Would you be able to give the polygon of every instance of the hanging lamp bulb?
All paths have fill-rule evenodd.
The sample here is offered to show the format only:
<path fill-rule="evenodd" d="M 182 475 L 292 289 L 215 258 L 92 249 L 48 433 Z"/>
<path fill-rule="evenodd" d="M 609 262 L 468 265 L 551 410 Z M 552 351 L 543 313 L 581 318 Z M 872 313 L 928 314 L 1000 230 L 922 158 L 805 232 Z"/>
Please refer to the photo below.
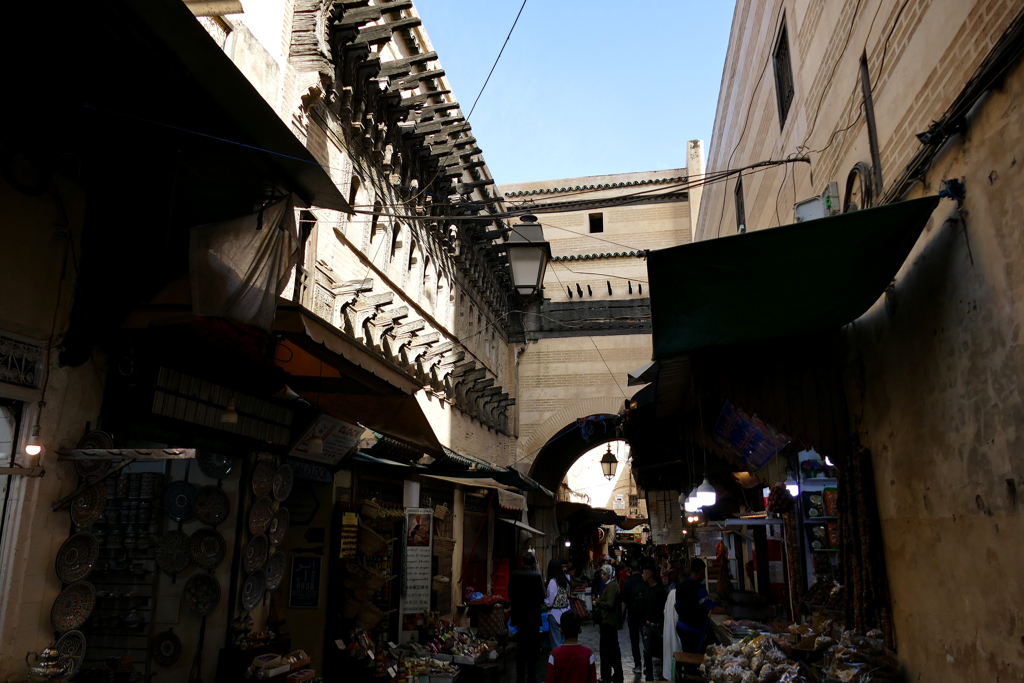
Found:
<path fill-rule="evenodd" d="M 715 506 L 717 499 L 717 494 L 714 488 L 710 483 L 706 475 L 703 482 L 696 490 L 697 497 L 701 507 Z"/>
<path fill-rule="evenodd" d="M 235 397 L 229 397 L 226 408 L 222 412 L 220 418 L 221 423 L 230 424 L 236 424 L 238 421 L 238 414 L 236 408 L 236 401 Z"/>
<path fill-rule="evenodd" d="M 687 492 L 681 492 L 677 500 L 679 507 L 681 511 L 686 510 L 685 504 L 687 500 Z"/>
<path fill-rule="evenodd" d="M 799 486 L 790 473 L 785 482 L 786 489 L 793 498 L 799 495 Z"/>
<path fill-rule="evenodd" d="M 685 501 L 684 509 L 688 512 L 697 512 L 701 506 L 695 488 L 688 496 Z"/>
<path fill-rule="evenodd" d="M 32 456 L 38 456 L 42 451 L 42 447 L 39 436 L 40 427 L 39 427 L 38 423 L 32 426 L 30 435 L 24 449 L 26 454 Z"/>

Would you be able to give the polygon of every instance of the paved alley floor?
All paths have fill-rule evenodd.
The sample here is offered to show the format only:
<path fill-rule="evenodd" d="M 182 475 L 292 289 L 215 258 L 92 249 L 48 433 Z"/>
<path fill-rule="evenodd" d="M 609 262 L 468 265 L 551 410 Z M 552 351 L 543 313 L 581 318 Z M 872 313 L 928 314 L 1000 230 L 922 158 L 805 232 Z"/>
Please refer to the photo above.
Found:
<path fill-rule="evenodd" d="M 632 653 L 628 627 L 624 626 L 618 633 L 625 683 L 635 683 L 644 680 L 642 672 L 634 672 L 635 667 L 643 668 L 642 659 L 635 663 Z M 601 679 L 599 636 L 599 630 L 597 626 L 588 623 L 584 625 L 578 642 L 592 650 L 597 658 L 598 679 Z M 544 683 L 546 678 L 547 664 L 550 651 L 545 638 L 538 660 L 536 674 L 538 683 Z M 509 658 L 509 663 L 505 675 L 501 676 L 502 683 L 516 683 L 517 679 L 514 660 L 514 656 Z M 658 680 L 664 679 L 661 675 L 661 654 L 659 650 L 654 662 L 655 675 Z"/>

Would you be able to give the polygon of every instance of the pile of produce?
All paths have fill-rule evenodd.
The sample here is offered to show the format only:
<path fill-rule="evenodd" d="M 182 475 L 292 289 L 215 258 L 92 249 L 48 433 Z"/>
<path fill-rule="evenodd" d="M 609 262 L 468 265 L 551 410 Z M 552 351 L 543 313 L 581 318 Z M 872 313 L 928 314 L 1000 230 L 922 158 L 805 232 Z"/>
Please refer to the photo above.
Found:
<path fill-rule="evenodd" d="M 811 683 L 817 680 L 807 665 L 801 662 L 794 662 L 789 658 L 793 650 L 793 645 L 774 636 L 766 635 L 752 635 L 742 642 L 725 647 L 712 646 L 708 648 L 704 662 L 700 668 L 705 680 L 717 683 Z"/>
<path fill-rule="evenodd" d="M 768 511 L 778 514 L 784 514 L 793 511 L 795 504 L 795 500 L 789 493 L 784 483 L 779 481 L 772 486 L 768 497 L 767 506 Z"/>
<path fill-rule="evenodd" d="M 863 636 L 850 631 L 844 632 L 840 642 L 831 649 L 830 654 L 831 663 L 827 669 L 827 675 L 845 683 L 885 683 L 902 680 L 898 672 L 898 663 L 894 653 L 885 646 L 882 631 L 874 630 Z"/>

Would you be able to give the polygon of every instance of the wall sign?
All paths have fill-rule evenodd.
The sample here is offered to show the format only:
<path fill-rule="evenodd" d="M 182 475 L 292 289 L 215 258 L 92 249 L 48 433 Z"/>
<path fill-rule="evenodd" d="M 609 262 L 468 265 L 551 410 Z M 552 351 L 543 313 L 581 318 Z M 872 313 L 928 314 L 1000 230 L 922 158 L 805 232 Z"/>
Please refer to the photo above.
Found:
<path fill-rule="evenodd" d="M 357 446 L 361 437 L 366 430 L 360 426 L 350 424 L 321 413 L 314 423 L 303 434 L 296 445 L 289 452 L 290 456 L 331 466 L 336 465 Z M 308 442 L 315 432 L 323 441 L 322 453 L 313 455 L 308 452 Z"/>
<path fill-rule="evenodd" d="M 316 556 L 310 557 L 292 555 L 289 602 L 289 607 L 296 608 L 320 608 L 321 557 Z"/>
<path fill-rule="evenodd" d="M 334 477 L 330 470 L 325 466 L 293 460 L 287 460 L 288 464 L 291 466 L 295 478 L 305 479 L 323 483 L 333 483 Z"/>
<path fill-rule="evenodd" d="M 432 550 L 432 508 L 407 508 L 403 547 L 403 559 L 401 611 L 403 615 L 425 613 L 430 611 Z"/>

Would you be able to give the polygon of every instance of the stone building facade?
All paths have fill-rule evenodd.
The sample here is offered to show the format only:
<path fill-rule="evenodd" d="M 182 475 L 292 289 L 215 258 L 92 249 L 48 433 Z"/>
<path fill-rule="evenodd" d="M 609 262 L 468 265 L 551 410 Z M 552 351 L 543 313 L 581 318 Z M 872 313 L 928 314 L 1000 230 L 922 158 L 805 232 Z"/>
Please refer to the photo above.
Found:
<path fill-rule="evenodd" d="M 1019 158 L 1024 71 L 1019 60 L 1022 3 L 1007 1 L 949 2 L 889 1 L 740 0 L 736 6 L 708 162 L 708 173 L 740 168 L 762 160 L 807 157 L 811 160 L 744 174 L 706 186 L 694 239 L 705 240 L 792 223 L 794 203 L 820 194 L 834 181 L 841 199 L 850 184 L 851 201 L 864 207 L 866 186 L 873 190 L 874 203 L 931 195 L 945 189 L 944 180 L 963 179 L 966 192 L 960 211 L 953 200 L 942 202 L 885 296 L 843 332 L 843 351 L 850 416 L 860 443 L 872 452 L 898 653 L 909 681 L 1018 680 L 1024 676 L 1022 582 L 1005 580 L 1020 573 L 1022 525 L 1017 491 L 1024 467 L 1019 447 L 1024 400 L 1019 381 L 1024 365 L 1018 342 L 1022 315 L 1019 264 L 1024 257 L 1018 229 L 1022 192 Z M 969 113 L 949 109 L 979 78 L 985 95 L 970 101 Z M 877 155 L 873 155 L 864 106 L 868 90 L 877 129 Z M 999 60 L 998 76 L 978 71 L 992 59 Z M 859 161 L 868 164 L 868 177 L 849 174 Z"/>

